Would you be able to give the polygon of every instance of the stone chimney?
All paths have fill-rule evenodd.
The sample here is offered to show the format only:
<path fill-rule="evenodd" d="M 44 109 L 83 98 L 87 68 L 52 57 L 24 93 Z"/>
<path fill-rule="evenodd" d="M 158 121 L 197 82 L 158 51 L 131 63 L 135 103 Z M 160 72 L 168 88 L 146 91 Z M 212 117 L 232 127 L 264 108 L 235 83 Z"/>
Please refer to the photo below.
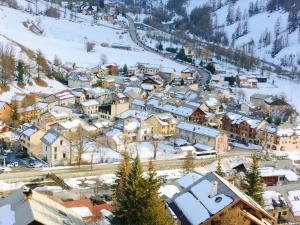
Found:
<path fill-rule="evenodd" d="M 218 193 L 218 182 L 216 181 L 212 181 L 211 184 L 211 189 L 210 198 L 211 198 L 215 197 Z"/>
<path fill-rule="evenodd" d="M 26 200 L 31 200 L 32 199 L 32 195 L 33 193 L 31 189 L 25 186 L 24 185 L 23 193 Z"/>

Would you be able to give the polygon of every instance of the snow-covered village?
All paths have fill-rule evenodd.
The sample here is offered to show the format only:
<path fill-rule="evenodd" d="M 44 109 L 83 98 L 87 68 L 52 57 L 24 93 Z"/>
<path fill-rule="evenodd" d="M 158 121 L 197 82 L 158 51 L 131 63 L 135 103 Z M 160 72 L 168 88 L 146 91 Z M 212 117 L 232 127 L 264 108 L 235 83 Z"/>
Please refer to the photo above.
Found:
<path fill-rule="evenodd" d="M 69 0 L 0 0 L 0 225 L 295 225 L 300 224 L 300 14 L 300 0 L 294 0 Z"/>

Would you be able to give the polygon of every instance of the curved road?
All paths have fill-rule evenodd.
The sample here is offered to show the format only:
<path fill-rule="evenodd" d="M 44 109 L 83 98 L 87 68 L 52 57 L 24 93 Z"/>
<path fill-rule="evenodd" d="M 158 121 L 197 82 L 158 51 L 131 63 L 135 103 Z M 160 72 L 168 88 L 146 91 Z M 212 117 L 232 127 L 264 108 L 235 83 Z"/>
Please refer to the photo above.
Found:
<path fill-rule="evenodd" d="M 132 41 L 140 47 L 147 51 L 151 52 L 160 56 L 166 58 L 184 66 L 191 68 L 192 68 L 197 71 L 200 75 L 199 82 L 199 84 L 204 85 L 205 85 L 207 81 L 208 79 L 209 81 L 211 74 L 204 69 L 199 68 L 188 63 L 183 62 L 173 58 L 169 57 L 166 55 L 153 49 L 141 42 L 137 34 L 137 32 L 135 26 L 134 21 L 131 16 L 126 15 L 127 21 L 128 19 L 129 28 L 128 30 Z"/>

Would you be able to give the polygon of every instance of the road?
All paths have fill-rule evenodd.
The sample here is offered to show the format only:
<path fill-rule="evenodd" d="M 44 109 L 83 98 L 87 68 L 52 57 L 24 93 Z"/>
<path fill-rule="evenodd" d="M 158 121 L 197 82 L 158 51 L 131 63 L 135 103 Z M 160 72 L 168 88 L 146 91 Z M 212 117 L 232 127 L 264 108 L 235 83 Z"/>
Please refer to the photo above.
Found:
<path fill-rule="evenodd" d="M 165 54 L 162 53 L 153 49 L 141 42 L 139 38 L 135 27 L 134 21 L 131 16 L 126 15 L 127 21 L 128 19 L 129 29 L 129 33 L 131 38 L 133 42 L 146 51 L 148 51 L 173 61 L 177 63 L 187 67 L 192 68 L 197 71 L 200 75 L 199 84 L 204 85 L 205 85 L 210 78 L 211 75 L 205 70 L 184 62 L 170 57 Z"/>
<path fill-rule="evenodd" d="M 25 171 L 21 171 L 8 173 L 4 173 L 0 174 L 0 181 L 11 183 L 20 182 L 37 182 L 41 181 L 45 179 L 48 173 L 54 173 L 58 176 L 64 179 L 67 178 L 75 178 L 93 176 L 97 176 L 105 174 L 110 174 L 115 172 L 119 164 L 99 164 L 93 166 L 93 170 L 89 165 L 78 167 L 67 167 L 58 169 L 56 168 L 39 168 L 29 169 Z M 157 160 L 153 162 L 157 170 L 161 170 L 178 169 L 182 166 L 184 159 L 169 159 L 165 160 Z M 219 156 L 221 158 L 236 156 L 250 156 L 252 151 L 231 151 L 233 152 L 226 153 Z M 212 162 L 215 159 L 195 159 L 195 165 L 198 166 Z M 145 168 L 148 163 L 147 161 L 142 163 Z"/>

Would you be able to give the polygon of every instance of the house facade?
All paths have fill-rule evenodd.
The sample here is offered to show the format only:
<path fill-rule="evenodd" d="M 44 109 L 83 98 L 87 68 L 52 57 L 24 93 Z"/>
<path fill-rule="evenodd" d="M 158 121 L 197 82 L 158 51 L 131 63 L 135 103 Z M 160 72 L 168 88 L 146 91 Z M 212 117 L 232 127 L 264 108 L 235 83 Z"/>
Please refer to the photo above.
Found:
<path fill-rule="evenodd" d="M 273 151 L 296 151 L 300 149 L 300 125 L 296 125 L 290 124 L 288 122 L 285 124 L 281 124 L 283 125 L 277 126 L 269 125 L 259 131 L 259 136 L 262 141 L 262 144 L 266 150 Z"/>
<path fill-rule="evenodd" d="M 23 150 L 27 152 L 28 155 L 32 156 L 41 157 L 41 139 L 42 137 L 45 133 L 37 128 L 32 126 L 33 127 L 29 127 L 23 131 L 20 138 L 21 142 L 20 141 Z"/>
<path fill-rule="evenodd" d="M 238 140 L 236 141 L 240 141 L 243 143 L 248 143 L 259 144 L 260 140 L 257 136 L 257 132 L 264 123 L 263 121 L 258 120 L 249 118 L 239 114 L 229 112 L 224 115 L 221 119 L 222 125 L 221 124 L 221 129 L 222 129 L 229 134 L 231 138 Z"/>
<path fill-rule="evenodd" d="M 70 165 L 72 162 L 72 156 L 71 151 L 72 151 L 70 143 L 65 137 L 58 132 L 52 129 L 51 129 L 46 132 L 41 139 L 41 145 L 42 153 L 41 155 L 42 159 L 48 163 L 49 167 Z"/>
<path fill-rule="evenodd" d="M 182 122 L 178 123 L 177 125 L 177 129 L 176 131 L 177 137 L 184 139 L 193 144 L 199 144 L 203 145 L 203 148 L 207 147 L 208 150 L 210 148 L 213 149 L 219 153 L 223 153 L 228 151 L 228 135 L 216 129 L 207 127 L 197 124 L 182 121 Z"/>
<path fill-rule="evenodd" d="M 153 126 L 153 134 L 157 134 L 161 135 L 165 137 L 174 137 L 176 134 L 176 126 L 177 122 L 175 118 L 169 113 L 162 113 L 160 114 L 155 114 L 146 119 L 145 121 Z"/>
<path fill-rule="evenodd" d="M 81 102 L 81 106 L 84 114 L 87 115 L 97 114 L 98 113 L 99 103 L 99 102 L 93 99 L 88 100 L 83 102 Z"/>
<path fill-rule="evenodd" d="M 0 120 L 3 122 L 8 123 L 11 116 L 11 107 L 8 103 L 1 101 L 0 102 Z"/>

